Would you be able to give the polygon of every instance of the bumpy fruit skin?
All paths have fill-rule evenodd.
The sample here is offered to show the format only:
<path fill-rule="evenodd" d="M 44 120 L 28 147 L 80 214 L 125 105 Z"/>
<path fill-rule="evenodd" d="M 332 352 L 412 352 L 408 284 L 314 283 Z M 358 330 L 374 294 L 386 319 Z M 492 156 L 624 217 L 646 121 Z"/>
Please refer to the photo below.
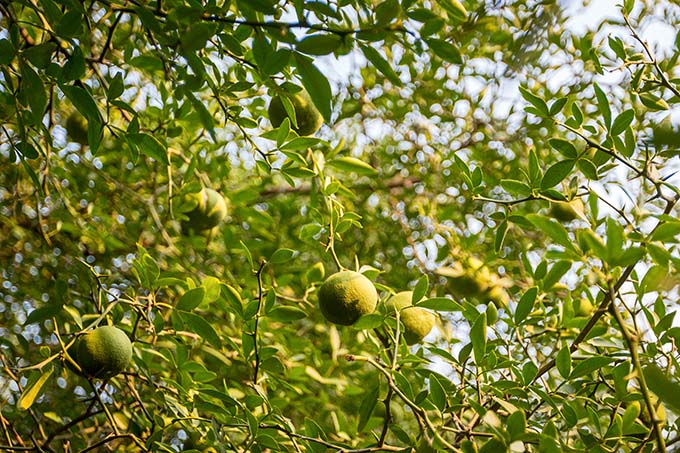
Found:
<path fill-rule="evenodd" d="M 81 114 L 77 112 L 73 112 L 66 120 L 66 129 L 68 136 L 71 140 L 84 146 L 88 145 L 88 123 L 85 117 Z"/>
<path fill-rule="evenodd" d="M 569 202 L 552 202 L 549 213 L 551 217 L 562 222 L 568 222 L 574 220 L 579 217 L 579 211 L 581 214 L 585 208 L 581 199 L 577 198 Z"/>
<path fill-rule="evenodd" d="M 311 135 L 318 131 L 323 123 L 323 117 L 313 103 L 309 95 L 304 89 L 294 94 L 288 95 L 294 107 L 296 119 L 298 127 L 292 129 L 302 136 Z M 270 121 L 274 127 L 279 127 L 285 118 L 288 116 L 281 100 L 280 96 L 274 96 L 271 101 L 268 110 Z M 291 127 L 293 122 L 291 118 Z"/>
<path fill-rule="evenodd" d="M 435 316 L 430 312 L 424 308 L 412 306 L 413 291 L 405 291 L 396 294 L 390 298 L 385 302 L 388 312 L 392 312 L 399 311 L 399 318 L 404 326 L 404 331 L 403 335 L 408 345 L 412 345 L 421 342 L 425 336 L 427 336 L 434 326 L 435 322 Z"/>
<path fill-rule="evenodd" d="M 80 338 L 75 345 L 75 355 L 74 359 L 81 368 L 84 375 L 93 378 L 105 379 L 113 377 L 123 371 L 128 365 L 132 356 L 132 345 L 126 333 L 114 326 L 103 326 L 97 328 Z"/>
<path fill-rule="evenodd" d="M 190 211 L 186 213 L 187 219 L 182 224 L 183 231 L 187 231 L 192 230 L 198 232 L 211 229 L 220 224 L 227 214 L 227 208 L 225 200 L 216 190 L 205 188 L 199 192 L 191 195 L 195 199 L 196 207 Z"/>
<path fill-rule="evenodd" d="M 339 325 L 352 325 L 363 315 L 371 313 L 375 310 L 378 298 L 377 291 L 372 282 L 360 273 L 352 271 L 341 271 L 330 276 L 321 286 L 318 293 L 319 307 L 326 320 Z"/>

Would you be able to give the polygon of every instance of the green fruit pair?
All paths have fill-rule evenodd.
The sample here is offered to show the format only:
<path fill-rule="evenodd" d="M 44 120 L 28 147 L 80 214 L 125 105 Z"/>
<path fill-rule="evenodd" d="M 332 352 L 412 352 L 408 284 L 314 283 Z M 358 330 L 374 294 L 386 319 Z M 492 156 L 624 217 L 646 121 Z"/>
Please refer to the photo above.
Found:
<path fill-rule="evenodd" d="M 203 188 L 200 192 L 190 194 L 185 201 L 188 205 L 195 206 L 190 211 L 185 213 L 187 219 L 182 222 L 182 230 L 186 232 L 192 231 L 196 232 L 200 232 L 214 228 L 222 222 L 227 215 L 227 207 L 224 198 L 215 190 L 208 188 Z"/>
<path fill-rule="evenodd" d="M 403 336 L 409 346 L 420 342 L 427 336 L 434 326 L 435 322 L 435 317 L 431 312 L 426 309 L 412 305 L 413 291 L 404 291 L 398 293 L 391 297 L 385 302 L 388 313 L 394 314 L 398 312 L 400 320 L 404 327 Z"/>
<path fill-rule="evenodd" d="M 340 271 L 328 277 L 319 289 L 318 296 L 320 311 L 328 321 L 340 325 L 352 325 L 363 315 L 371 313 L 375 310 L 378 298 L 377 290 L 371 281 L 360 273 L 352 271 Z"/>
<path fill-rule="evenodd" d="M 318 131 L 323 123 L 323 118 L 311 99 L 307 91 L 302 90 L 296 93 L 285 95 L 290 101 L 293 106 L 295 114 L 295 121 L 290 117 L 286 111 L 280 95 L 274 96 L 268 108 L 269 118 L 274 127 L 279 127 L 285 118 L 290 118 L 291 127 L 297 133 L 302 136 L 311 135 Z M 293 126 L 297 121 L 297 127 Z"/>
<path fill-rule="evenodd" d="M 80 337 L 69 349 L 69 354 L 78 365 L 83 376 L 91 378 L 108 379 L 122 372 L 127 368 L 132 356 L 132 345 L 126 333 L 115 326 L 101 326 Z"/>

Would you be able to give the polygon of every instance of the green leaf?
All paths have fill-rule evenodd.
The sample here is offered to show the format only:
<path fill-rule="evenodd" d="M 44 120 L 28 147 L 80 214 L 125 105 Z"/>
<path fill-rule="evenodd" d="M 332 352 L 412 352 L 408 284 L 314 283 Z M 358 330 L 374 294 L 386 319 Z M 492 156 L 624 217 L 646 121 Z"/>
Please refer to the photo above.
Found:
<path fill-rule="evenodd" d="M 650 93 L 643 93 L 639 95 L 641 103 L 648 108 L 653 111 L 659 111 L 671 109 L 666 101 L 662 98 Z"/>
<path fill-rule="evenodd" d="M 296 49 L 300 52 L 311 55 L 325 55 L 333 53 L 342 43 L 342 39 L 339 35 L 331 33 L 326 34 L 319 34 L 311 35 L 306 37 L 296 45 Z"/>
<path fill-rule="evenodd" d="M 401 87 L 402 83 L 398 76 L 392 68 L 389 62 L 373 47 L 367 45 L 365 46 L 361 46 L 361 49 L 368 61 L 374 66 L 393 84 Z"/>
<path fill-rule="evenodd" d="M 88 91 L 81 87 L 76 85 L 61 85 L 60 88 L 62 91 L 78 111 L 90 121 L 97 121 L 101 122 L 101 115 L 98 109 L 96 102 Z"/>
<path fill-rule="evenodd" d="M 0 39 L 0 65 L 7 65 L 11 63 L 14 58 L 16 54 L 16 51 L 10 40 L 4 39 Z M 31 59 L 27 57 L 31 63 L 35 64 Z"/>
<path fill-rule="evenodd" d="M 444 411 L 447 406 L 447 401 L 446 392 L 444 388 L 438 378 L 434 373 L 431 373 L 429 377 L 429 395 L 430 399 L 434 404 L 440 411 Z"/>
<path fill-rule="evenodd" d="M 551 188 L 555 186 L 565 179 L 570 173 L 574 169 L 575 160 L 563 160 L 552 165 L 545 173 L 541 182 L 541 187 L 543 190 Z"/>
<path fill-rule="evenodd" d="M 211 38 L 215 33 L 217 26 L 215 23 L 204 21 L 199 21 L 190 25 L 181 35 L 180 41 L 182 49 L 186 52 L 196 52 L 204 48 L 207 40 Z"/>
<path fill-rule="evenodd" d="M 470 337 L 473 350 L 474 358 L 476 366 L 481 366 L 486 353 L 487 331 L 487 326 L 486 313 L 484 312 L 478 316 L 470 330 Z"/>
<path fill-rule="evenodd" d="M 354 157 L 347 156 L 328 161 L 327 165 L 342 171 L 351 172 L 367 176 L 373 176 L 377 174 L 377 171 L 367 163 Z"/>
<path fill-rule="evenodd" d="M 528 196 L 531 192 L 531 187 L 527 184 L 517 180 L 509 179 L 502 179 L 500 182 L 501 187 L 510 194 L 514 196 L 522 196 L 520 197 Z"/>
<path fill-rule="evenodd" d="M 444 60 L 456 64 L 462 64 L 463 60 L 460 52 L 458 48 L 453 44 L 444 40 L 432 38 L 428 39 L 424 39 L 434 54 L 438 56 Z"/>
<path fill-rule="evenodd" d="M 26 385 L 20 398 L 19 397 L 18 406 L 20 410 L 28 410 L 33 404 L 38 397 L 44 385 L 54 372 L 54 368 L 50 367 L 48 371 L 42 374 L 33 382 Z"/>
<path fill-rule="evenodd" d="M 384 320 L 383 316 L 378 313 L 370 313 L 361 316 L 351 327 L 357 330 L 367 330 L 374 329 L 381 326 L 383 324 Z"/>
<path fill-rule="evenodd" d="M 46 42 L 23 50 L 23 54 L 29 62 L 39 69 L 43 69 L 47 67 L 52 59 L 52 55 L 58 46 L 53 42 Z M 3 49 L 0 47 L 0 55 L 3 55 Z M 12 57 L 11 53 L 9 56 Z"/>
<path fill-rule="evenodd" d="M 42 119 L 45 112 L 47 101 L 47 97 L 44 85 L 40 77 L 29 65 L 22 62 L 20 66 L 22 76 L 21 85 L 21 95 L 26 101 L 31 110 L 34 123 L 39 123 Z"/>
<path fill-rule="evenodd" d="M 281 306 L 273 309 L 268 312 L 266 316 L 272 320 L 280 322 L 289 322 L 305 318 L 308 315 L 302 309 L 292 306 Z"/>
<path fill-rule="evenodd" d="M 608 130 L 611 128 L 611 111 L 608 99 L 606 95 L 602 90 L 596 82 L 594 88 L 597 100 L 598 105 L 598 109 L 602 115 L 604 120 L 605 126 Z"/>
<path fill-rule="evenodd" d="M 543 116 L 549 116 L 549 110 L 544 100 L 538 96 L 530 92 L 527 88 L 520 86 L 519 89 L 522 96 L 525 100 L 535 107 L 539 114 Z"/>
<path fill-rule="evenodd" d="M 570 377 L 571 381 L 580 377 L 588 375 L 612 363 L 616 359 L 613 357 L 596 356 L 594 357 L 588 358 L 581 361 L 575 366 L 574 366 Z"/>
<path fill-rule="evenodd" d="M 144 133 L 131 133 L 126 136 L 131 144 L 141 153 L 157 161 L 168 165 L 169 161 L 166 147 L 160 141 L 150 134 Z"/>
<path fill-rule="evenodd" d="M 427 308 L 439 312 L 459 312 L 463 309 L 461 305 L 457 302 L 452 299 L 441 297 L 437 297 L 424 300 L 415 304 L 420 307 Z"/>
<path fill-rule="evenodd" d="M 269 261 L 274 264 L 278 264 L 287 262 L 294 258 L 297 252 L 294 250 L 283 248 L 275 251 L 272 255 Z"/>
<path fill-rule="evenodd" d="M 535 286 L 530 288 L 523 294 L 518 303 L 514 317 L 516 323 L 519 324 L 526 319 L 533 309 L 537 296 L 538 292 L 538 288 Z"/>
<path fill-rule="evenodd" d="M 521 410 L 517 410 L 508 416 L 506 424 L 508 432 L 511 436 L 511 440 L 516 440 L 523 436 L 526 430 L 526 414 Z"/>
<path fill-rule="evenodd" d="M 662 224 L 661 224 L 655 229 L 650 238 L 651 241 L 658 241 L 666 243 L 669 242 L 677 242 L 677 236 L 680 235 L 680 222 L 674 221 L 668 221 Z"/>
<path fill-rule="evenodd" d="M 180 298 L 177 304 L 176 309 L 184 311 L 190 311 L 199 306 L 203 302 L 205 295 L 205 289 L 202 287 L 196 287 L 198 288 L 191 289 L 184 293 Z"/>
<path fill-rule="evenodd" d="M 564 156 L 569 159 L 575 159 L 578 154 L 575 146 L 570 142 L 562 139 L 554 138 L 549 140 L 550 145 Z"/>
<path fill-rule="evenodd" d="M 416 285 L 413 291 L 412 300 L 411 299 L 412 304 L 415 304 L 425 297 L 428 291 L 429 287 L 429 282 L 427 274 L 421 276 Z"/>
<path fill-rule="evenodd" d="M 526 217 L 531 223 L 549 237 L 556 243 L 565 247 L 565 249 L 576 252 L 574 245 L 566 229 L 558 222 L 540 215 L 534 214 L 528 214 Z"/>
<path fill-rule="evenodd" d="M 312 62 L 310 58 L 296 52 L 294 55 L 298 72 L 301 77 L 303 86 L 310 95 L 315 105 L 324 118 L 326 122 L 330 122 L 331 118 L 331 90 L 329 82 L 326 78 L 316 67 Z"/>
<path fill-rule="evenodd" d="M 359 409 L 359 415 L 357 428 L 357 432 L 362 432 L 370 418 L 378 401 L 380 387 L 378 383 L 377 385 L 372 386 L 365 395 L 363 395 Z"/>
<path fill-rule="evenodd" d="M 557 369 L 560 374 L 564 379 L 568 379 L 571 372 L 572 361 L 571 360 L 571 353 L 569 347 L 565 347 L 561 348 L 556 357 L 556 365 Z"/>
<path fill-rule="evenodd" d="M 680 412 L 680 383 L 670 379 L 666 373 L 665 373 L 654 364 L 649 364 L 643 368 L 643 373 L 648 385 L 649 389 L 655 393 L 663 403 L 671 407 L 676 412 Z"/>
<path fill-rule="evenodd" d="M 196 333 L 202 339 L 206 341 L 215 348 L 220 349 L 222 345 L 219 335 L 217 333 L 210 323 L 202 316 L 188 312 L 178 312 L 181 318 L 189 329 L 192 332 Z"/>
<path fill-rule="evenodd" d="M 610 132 L 612 136 L 618 135 L 624 132 L 631 124 L 634 119 L 635 115 L 633 108 L 623 112 L 617 116 L 612 125 Z"/>

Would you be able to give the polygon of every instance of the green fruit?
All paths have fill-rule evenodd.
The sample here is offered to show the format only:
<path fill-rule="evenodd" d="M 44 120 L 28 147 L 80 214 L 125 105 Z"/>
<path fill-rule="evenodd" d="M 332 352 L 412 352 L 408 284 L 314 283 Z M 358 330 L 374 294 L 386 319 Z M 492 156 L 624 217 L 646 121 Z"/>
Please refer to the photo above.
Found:
<path fill-rule="evenodd" d="M 124 370 L 128 365 L 132 356 L 132 345 L 126 333 L 114 326 L 103 326 L 97 328 L 81 337 L 74 346 L 74 359 L 86 377 L 105 379 L 115 376 Z"/>
<path fill-rule="evenodd" d="M 86 118 L 81 114 L 77 112 L 73 112 L 66 120 L 66 129 L 68 136 L 71 140 L 84 146 L 88 145 L 88 123 Z"/>
<path fill-rule="evenodd" d="M 440 268 L 435 271 L 438 274 L 448 278 L 449 288 L 453 295 L 459 298 L 467 298 L 483 296 L 489 287 L 491 279 L 491 274 L 488 268 L 484 266 L 482 261 L 472 257 L 461 263 L 457 263 L 452 267 Z"/>
<path fill-rule="evenodd" d="M 568 222 L 580 217 L 583 213 L 584 209 L 584 204 L 580 198 L 576 198 L 569 202 L 556 201 L 551 203 L 550 211 L 549 212 L 550 216 L 559 221 L 564 222 Z"/>
<path fill-rule="evenodd" d="M 509 296 L 507 292 L 503 287 L 499 286 L 493 286 L 486 291 L 485 297 L 494 304 L 496 308 L 507 308 L 508 306 Z"/>
<path fill-rule="evenodd" d="M 403 291 L 391 297 L 385 302 L 388 312 L 393 313 L 399 310 L 399 318 L 404 327 L 404 331 L 403 335 L 408 345 L 412 345 L 421 341 L 433 329 L 435 322 L 435 316 L 430 312 L 424 308 L 412 306 L 413 291 Z"/>
<path fill-rule="evenodd" d="M 374 312 L 378 297 L 376 289 L 372 282 L 360 273 L 352 271 L 341 271 L 330 276 L 321 286 L 318 293 L 319 307 L 326 320 L 339 325 L 352 325 L 363 315 Z"/>
<path fill-rule="evenodd" d="M 182 230 L 187 231 L 192 230 L 197 232 L 211 229 L 220 224 L 227 214 L 227 207 L 224 198 L 217 191 L 207 188 L 203 188 L 200 192 L 191 194 L 188 198 L 187 203 L 194 204 L 195 202 L 195 207 L 190 211 L 186 213 L 187 219 L 182 222 Z"/>
<path fill-rule="evenodd" d="M 647 425 L 651 425 L 652 421 L 648 411 L 647 406 L 644 400 L 640 399 L 641 400 L 636 400 L 629 403 L 629 406 L 636 408 L 640 419 Z M 656 409 L 656 414 L 657 418 L 661 424 L 665 424 L 667 420 L 667 416 L 666 411 L 664 406 L 655 395 L 651 394 L 650 397 L 652 404 Z"/>
<path fill-rule="evenodd" d="M 573 301 L 573 305 L 574 313 L 576 317 L 588 317 L 593 313 L 594 307 L 590 300 L 586 298 L 581 298 Z"/>
<path fill-rule="evenodd" d="M 297 127 L 293 127 L 293 119 L 290 120 L 292 129 L 302 136 L 311 135 L 318 131 L 323 123 L 323 117 L 313 103 L 309 95 L 304 89 L 296 93 L 287 95 L 293 105 L 297 123 Z M 273 97 L 268 108 L 269 118 L 274 127 L 279 127 L 283 121 L 288 116 L 280 97 L 278 95 Z"/>

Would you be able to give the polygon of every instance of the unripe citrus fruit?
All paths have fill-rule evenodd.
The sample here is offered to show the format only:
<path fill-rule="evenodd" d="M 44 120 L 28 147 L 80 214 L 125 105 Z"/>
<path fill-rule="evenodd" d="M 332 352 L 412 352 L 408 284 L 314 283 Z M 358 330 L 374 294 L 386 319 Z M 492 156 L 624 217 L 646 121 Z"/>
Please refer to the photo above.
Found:
<path fill-rule="evenodd" d="M 426 309 L 412 305 L 413 291 L 405 291 L 396 294 L 388 299 L 385 303 L 389 312 L 399 311 L 399 318 L 404 327 L 404 331 L 403 335 L 408 345 L 411 345 L 419 342 L 434 328 L 435 316 Z"/>
<path fill-rule="evenodd" d="M 581 298 L 573 301 L 574 313 L 576 317 L 587 317 L 591 315 L 594 309 L 594 307 L 590 300 L 586 298 Z"/>
<path fill-rule="evenodd" d="M 97 328 L 81 337 L 74 346 L 74 359 L 81 369 L 84 375 L 90 377 L 104 379 L 112 377 L 120 373 L 127 367 L 132 355 L 132 345 L 126 333 L 114 326 L 103 326 Z"/>
<path fill-rule="evenodd" d="M 291 127 L 301 136 L 311 135 L 318 131 L 323 123 L 323 117 L 315 106 L 309 95 L 304 89 L 296 93 L 287 95 L 294 108 L 297 123 L 297 127 L 293 127 L 293 122 L 291 118 Z M 274 96 L 271 101 L 268 110 L 270 121 L 274 127 L 279 127 L 283 121 L 288 115 L 281 100 L 281 96 Z"/>
<path fill-rule="evenodd" d="M 65 125 L 68 136 L 71 140 L 84 146 L 88 144 L 88 123 L 85 117 L 81 114 L 77 112 L 73 112 L 67 119 Z"/>
<path fill-rule="evenodd" d="M 549 213 L 552 218 L 562 222 L 568 222 L 573 220 L 582 216 L 584 211 L 584 206 L 583 202 L 580 198 L 576 198 L 569 202 L 558 201 L 552 202 Z"/>
<path fill-rule="evenodd" d="M 375 287 L 371 281 L 360 273 L 352 271 L 340 271 L 330 276 L 321 286 L 318 293 L 319 307 L 325 318 L 330 322 L 341 325 L 352 325 L 363 315 L 373 312 L 376 306 L 378 297 Z"/>
<path fill-rule="evenodd" d="M 227 214 L 227 207 L 224 198 L 215 190 L 208 188 L 203 188 L 200 192 L 191 194 L 187 202 L 196 204 L 192 210 L 186 213 L 187 219 L 182 224 L 183 230 L 188 231 L 188 230 L 201 231 L 210 229 L 220 224 Z"/>

